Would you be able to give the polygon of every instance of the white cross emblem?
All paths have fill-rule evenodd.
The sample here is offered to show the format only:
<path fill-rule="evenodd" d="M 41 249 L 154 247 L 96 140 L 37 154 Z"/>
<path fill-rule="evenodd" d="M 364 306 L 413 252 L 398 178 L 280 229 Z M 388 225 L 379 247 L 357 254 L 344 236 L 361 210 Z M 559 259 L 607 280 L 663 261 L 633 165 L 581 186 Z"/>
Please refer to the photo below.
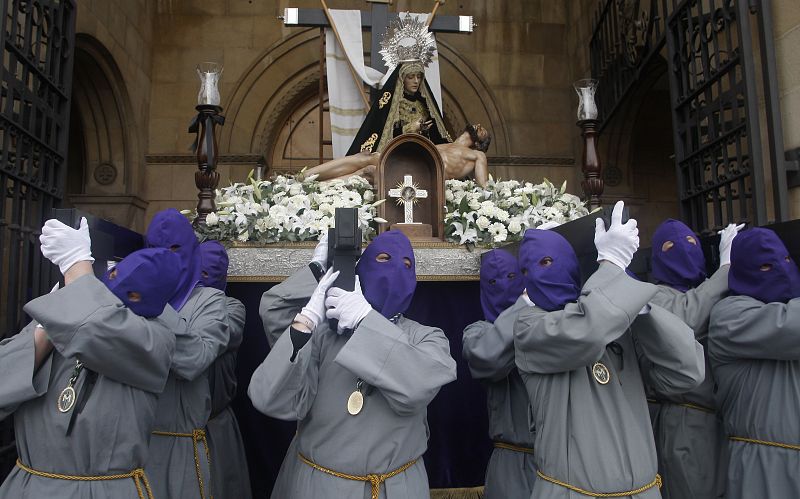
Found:
<path fill-rule="evenodd" d="M 413 220 L 413 205 L 417 203 L 419 199 L 427 198 L 428 194 L 426 190 L 420 189 L 413 183 L 411 175 L 405 175 L 403 183 L 399 183 L 396 188 L 388 191 L 389 196 L 393 198 L 397 198 L 397 205 L 404 205 L 404 223 L 409 224 L 415 223 Z"/>

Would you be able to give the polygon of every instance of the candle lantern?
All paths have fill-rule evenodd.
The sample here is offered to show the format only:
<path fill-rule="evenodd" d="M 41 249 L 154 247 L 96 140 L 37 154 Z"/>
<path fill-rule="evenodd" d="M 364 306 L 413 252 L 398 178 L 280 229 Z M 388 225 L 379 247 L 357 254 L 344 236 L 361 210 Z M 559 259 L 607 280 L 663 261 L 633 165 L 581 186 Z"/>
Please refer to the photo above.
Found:
<path fill-rule="evenodd" d="M 583 179 L 582 186 L 589 210 L 602 206 L 601 198 L 604 188 L 601 163 L 597 151 L 597 138 L 600 121 L 598 119 L 598 109 L 594 99 L 598 81 L 591 79 L 582 79 L 577 81 L 573 85 L 579 98 L 579 103 L 577 113 L 578 120 L 577 125 L 581 128 L 584 141 L 583 145 L 582 166 Z"/>
<path fill-rule="evenodd" d="M 198 189 L 198 196 L 197 215 L 194 224 L 205 224 L 206 215 L 216 210 L 214 199 L 215 195 L 215 190 L 219 183 L 219 174 L 216 170 L 217 158 L 217 144 L 215 128 L 224 124 L 224 116 L 221 116 L 222 109 L 220 105 L 221 101 L 218 85 L 222 70 L 222 66 L 213 62 L 205 62 L 197 65 L 196 70 L 201 82 L 196 108 L 197 114 L 189 126 L 189 132 L 196 134 L 194 148 L 198 164 L 198 170 L 195 174 L 195 182 Z"/>

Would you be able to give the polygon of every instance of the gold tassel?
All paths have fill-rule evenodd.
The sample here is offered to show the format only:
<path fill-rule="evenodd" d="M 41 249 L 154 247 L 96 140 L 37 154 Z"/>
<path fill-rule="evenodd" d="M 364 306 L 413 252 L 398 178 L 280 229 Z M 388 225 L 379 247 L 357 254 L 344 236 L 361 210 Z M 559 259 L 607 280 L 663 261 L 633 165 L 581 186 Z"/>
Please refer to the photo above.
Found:
<path fill-rule="evenodd" d="M 431 499 L 482 499 L 484 496 L 484 487 L 467 488 L 437 489 L 431 489 Z"/>

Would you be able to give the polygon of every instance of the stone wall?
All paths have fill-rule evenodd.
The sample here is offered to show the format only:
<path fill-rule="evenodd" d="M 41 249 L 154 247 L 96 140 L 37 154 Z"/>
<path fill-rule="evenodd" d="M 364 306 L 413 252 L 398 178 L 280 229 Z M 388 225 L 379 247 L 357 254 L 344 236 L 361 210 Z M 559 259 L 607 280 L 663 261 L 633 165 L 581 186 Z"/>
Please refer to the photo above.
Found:
<path fill-rule="evenodd" d="M 777 63 L 785 148 L 792 149 L 800 147 L 800 3 L 796 0 L 772 0 L 772 6 Z M 796 187 L 790 190 L 790 206 L 792 219 L 800 218 L 800 187 Z"/>
<path fill-rule="evenodd" d="M 90 130 L 99 133 L 96 157 L 86 158 L 83 190 L 69 193 L 69 202 L 73 205 L 138 230 L 143 230 L 147 195 L 145 191 L 144 162 L 148 140 L 150 107 L 154 4 L 151 0 L 77 0 L 77 19 L 78 51 L 92 61 L 92 71 L 97 70 L 97 74 L 77 74 L 73 89 L 74 95 L 81 94 L 79 77 L 84 76 L 87 86 L 93 86 L 92 102 L 84 103 L 76 98 L 75 106 L 83 105 L 90 108 L 79 109 L 78 113 L 104 113 L 108 109 L 114 114 L 113 119 L 104 123 L 100 130 Z M 117 180 L 108 186 L 96 182 L 92 174 L 98 162 L 109 162 L 117 171 Z M 76 72 L 88 73 L 88 69 L 76 62 Z M 105 79 L 103 88 L 96 85 L 96 78 Z M 81 144 L 70 144 L 74 148 Z"/>

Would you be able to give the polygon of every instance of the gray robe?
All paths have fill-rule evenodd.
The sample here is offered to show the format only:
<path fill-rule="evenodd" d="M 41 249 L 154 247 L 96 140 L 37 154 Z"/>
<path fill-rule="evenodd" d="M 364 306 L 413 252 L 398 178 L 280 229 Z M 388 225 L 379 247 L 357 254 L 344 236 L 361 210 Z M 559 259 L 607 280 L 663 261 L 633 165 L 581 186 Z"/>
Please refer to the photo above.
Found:
<path fill-rule="evenodd" d="M 185 329 L 185 323 L 171 307 L 167 306 L 160 317 L 145 319 L 131 312 L 95 276 L 84 276 L 62 289 L 33 300 L 25 306 L 25 312 L 35 319 L 19 334 L 0 343 L 0 420 L 13 412 L 17 447 L 22 463 L 36 470 L 68 475 L 96 476 L 128 473 L 145 465 L 148 452 L 148 441 L 156 415 L 157 395 L 164 389 L 175 344 L 174 331 Z M 139 498 L 133 479 L 105 481 L 71 481 L 33 476 L 15 466 L 0 489 L 0 499 L 36 498 L 132 499 Z M 80 400 L 89 368 L 99 375 L 81 413 L 76 414 L 71 434 L 66 436 L 67 427 L 75 409 L 63 414 L 57 408 L 57 400 L 72 374 L 77 358 L 85 365 L 74 387 Z M 55 349 L 34 373 L 34 329 L 37 322 L 43 325 Z"/>
<path fill-rule="evenodd" d="M 534 434 L 531 428 L 531 411 L 526 390 L 514 361 L 514 324 L 520 311 L 529 306 L 522 297 L 516 303 L 501 313 L 494 322 L 478 321 L 466 327 L 463 336 L 463 354 L 468 363 L 472 377 L 482 382 L 486 388 L 489 419 L 489 436 L 495 442 L 501 442 L 532 449 L 534 442 Z M 533 454 L 495 447 L 487 465 L 484 494 L 487 499 L 526 498 L 530 496 L 536 476 L 536 471 Z"/>
<path fill-rule="evenodd" d="M 279 419 L 298 421 L 297 450 L 312 461 L 337 472 L 363 476 L 390 472 L 413 460 L 418 459 L 409 469 L 385 481 L 380 488 L 381 499 L 412 499 L 429 497 L 429 488 L 422 456 L 427 446 L 428 433 L 426 408 L 441 386 L 456 378 L 456 365 L 449 353 L 449 342 L 441 330 L 421 325 L 402 316 L 396 325 L 375 311 L 371 310 L 352 334 L 340 335 L 329 329 L 327 322 L 321 324 L 291 362 L 293 347 L 289 333 L 282 334 L 266 359 L 254 372 L 248 391 L 254 406 L 263 413 Z M 301 463 L 285 468 L 295 473 L 286 499 L 325 498 L 369 498 L 371 489 L 368 483 L 334 477 Z M 286 325 L 307 301 L 317 283 L 307 267 L 265 293 L 262 299 L 262 317 L 269 337 L 271 323 Z M 364 406 L 359 415 L 351 416 L 347 410 L 347 402 L 360 377 L 363 381 Z"/>
<path fill-rule="evenodd" d="M 208 376 L 208 369 L 220 354 L 225 351 L 229 342 L 229 331 L 224 293 L 214 288 L 196 287 L 178 314 L 188 323 L 185 331 L 176 331 L 176 349 L 172 360 L 170 376 L 164 391 L 159 400 L 154 430 L 190 434 L 193 430 L 205 428 L 211 413 L 211 400 Z M 184 499 L 197 499 L 200 495 L 195 459 L 195 449 L 191 438 L 156 435 L 152 435 L 150 442 L 150 454 L 146 469 L 156 498 Z M 204 444 L 200 441 L 197 445 L 198 460 L 205 499 L 211 496 L 211 478 Z"/>
<path fill-rule="evenodd" d="M 636 316 L 657 291 L 654 285 L 633 280 L 612 264 L 604 262 L 585 284 L 577 303 L 569 303 L 563 310 L 549 312 L 534 306 L 520 312 L 514 330 L 515 336 L 516 362 L 526 386 L 533 410 L 536 435 L 534 448 L 537 469 L 548 476 L 592 492 L 621 492 L 638 489 L 652 482 L 657 475 L 657 460 L 644 389 L 632 336 L 637 338 L 638 346 L 653 365 L 649 381 L 666 393 L 686 391 L 697 386 L 704 377 L 703 350 L 684 323 L 662 308 L 654 305 L 647 315 Z M 540 478 L 535 482 L 532 499 L 586 499 L 583 495 Z M 598 383 L 591 372 L 594 363 L 600 361 L 610 370 L 610 380 L 605 386 Z M 660 498 L 659 488 L 654 487 L 633 496 L 639 499 Z"/>
<path fill-rule="evenodd" d="M 706 375 L 702 384 L 689 392 L 669 395 L 651 386 L 653 397 L 660 402 L 654 422 L 654 431 L 659 460 L 659 467 L 664 483 L 661 494 L 666 499 L 712 499 L 724 497 L 724 479 L 727 465 L 725 436 L 714 400 L 714 380 L 706 353 Z M 695 339 L 703 345 L 707 345 L 709 317 L 713 306 L 727 295 L 729 265 L 725 265 L 701 284 L 685 293 L 665 285 L 659 285 L 657 294 L 651 299 L 651 303 L 658 305 L 679 317 L 693 330 Z M 649 363 L 644 361 L 642 368 L 646 383 Z M 680 404 L 689 404 L 698 408 L 690 407 Z M 712 412 L 701 410 L 706 407 Z"/>
<path fill-rule="evenodd" d="M 213 494 L 214 499 L 230 499 L 249 498 L 253 495 L 250 486 L 248 469 L 244 446 L 238 423 L 230 404 L 236 395 L 237 387 L 236 366 L 238 349 L 242 341 L 246 315 L 245 307 L 238 299 L 226 297 L 230 336 L 230 340 L 226 350 L 214 363 L 209 371 L 209 381 L 212 405 L 211 416 L 206 427 L 207 437 L 211 454 Z"/>
<path fill-rule="evenodd" d="M 800 297 L 786 303 L 764 303 L 748 296 L 731 296 L 718 303 L 712 310 L 709 333 L 709 354 L 718 386 L 717 399 L 727 435 L 800 446 Z M 727 499 L 750 499 L 755 498 L 778 499 L 800 497 L 800 451 L 730 440 L 727 480 Z"/>

